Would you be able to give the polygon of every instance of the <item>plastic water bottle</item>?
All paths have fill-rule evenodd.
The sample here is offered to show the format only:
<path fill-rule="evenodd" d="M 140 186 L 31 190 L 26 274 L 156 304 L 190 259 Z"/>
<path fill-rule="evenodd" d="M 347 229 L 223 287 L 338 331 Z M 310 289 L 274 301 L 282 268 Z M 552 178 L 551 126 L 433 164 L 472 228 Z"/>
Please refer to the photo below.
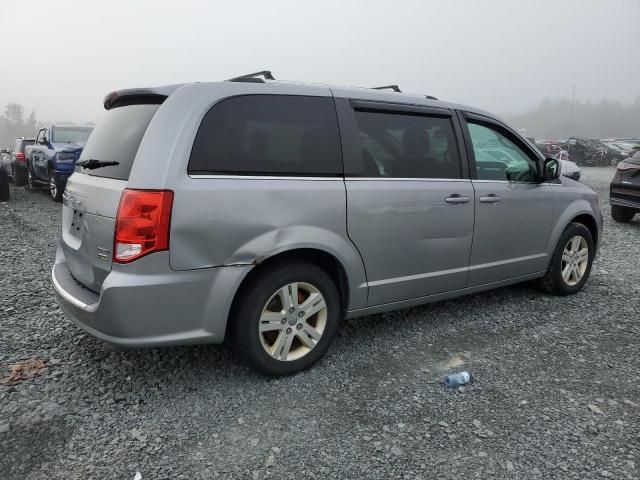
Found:
<path fill-rule="evenodd" d="M 474 382 L 474 376 L 470 372 L 464 371 L 457 373 L 449 374 L 444 377 L 442 383 L 447 387 L 452 388 Z"/>

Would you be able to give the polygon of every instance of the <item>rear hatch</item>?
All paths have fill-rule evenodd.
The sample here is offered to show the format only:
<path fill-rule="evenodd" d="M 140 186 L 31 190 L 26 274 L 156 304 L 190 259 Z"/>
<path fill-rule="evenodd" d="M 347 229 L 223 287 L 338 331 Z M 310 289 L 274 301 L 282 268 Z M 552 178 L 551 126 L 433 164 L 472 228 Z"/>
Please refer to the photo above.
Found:
<path fill-rule="evenodd" d="M 634 203 L 640 203 L 640 150 L 632 156 L 627 158 L 619 163 L 617 169 L 618 173 L 611 186 L 611 195 L 616 198 Z M 615 180 L 616 177 L 619 179 L 617 183 Z"/>
<path fill-rule="evenodd" d="M 112 267 L 112 261 L 115 220 L 122 191 L 126 188 L 130 172 L 143 137 L 151 120 L 159 107 L 159 101 L 153 104 L 139 103 L 139 99 L 131 98 L 132 105 L 124 102 L 106 112 L 91 134 L 77 163 L 93 160 L 93 165 L 77 166 L 75 172 L 69 179 L 63 196 L 62 235 L 61 245 L 69 268 L 74 277 L 89 289 L 99 293 L 102 284 Z M 98 166 L 104 162 L 117 162 L 117 165 Z"/>

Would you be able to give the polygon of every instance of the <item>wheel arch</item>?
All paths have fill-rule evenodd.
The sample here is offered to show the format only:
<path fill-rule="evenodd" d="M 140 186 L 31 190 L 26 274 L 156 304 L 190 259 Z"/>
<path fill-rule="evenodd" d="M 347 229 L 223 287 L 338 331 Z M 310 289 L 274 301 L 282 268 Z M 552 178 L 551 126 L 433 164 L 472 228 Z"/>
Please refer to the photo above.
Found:
<path fill-rule="evenodd" d="M 231 315 L 234 310 L 236 302 L 240 294 L 251 280 L 265 271 L 278 265 L 297 261 L 302 262 L 306 262 L 317 266 L 326 272 L 334 282 L 339 291 L 340 296 L 343 309 L 346 311 L 349 307 L 351 299 L 351 289 L 349 283 L 349 279 L 346 268 L 342 261 L 335 255 L 323 249 L 312 247 L 298 247 L 277 252 L 269 256 L 262 258 L 255 262 L 255 266 L 247 273 L 234 293 L 234 297 L 231 303 L 230 311 Z"/>
<path fill-rule="evenodd" d="M 589 230 L 592 236 L 596 249 L 598 249 L 601 230 L 601 226 L 596 218 L 596 212 L 593 211 L 590 204 L 585 200 L 581 200 L 574 203 L 568 208 L 566 208 L 560 217 L 556 220 L 551 234 L 549 238 L 548 249 L 549 258 L 551 258 L 559 240 L 562 234 L 569 224 L 573 222 L 579 223 L 585 225 Z"/>
<path fill-rule="evenodd" d="M 590 231 L 594 244 L 597 249 L 598 245 L 599 233 L 599 228 L 596 219 L 591 214 L 583 213 L 578 215 L 571 219 L 570 223 L 579 223 L 584 225 Z"/>

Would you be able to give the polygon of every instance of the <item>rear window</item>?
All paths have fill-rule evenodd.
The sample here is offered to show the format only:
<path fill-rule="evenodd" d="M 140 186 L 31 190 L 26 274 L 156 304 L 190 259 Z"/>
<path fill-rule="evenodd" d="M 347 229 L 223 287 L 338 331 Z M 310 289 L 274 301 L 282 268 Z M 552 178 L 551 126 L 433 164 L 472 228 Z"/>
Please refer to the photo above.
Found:
<path fill-rule="evenodd" d="M 289 176 L 293 175 L 334 176 L 342 174 L 342 162 L 336 113 L 332 99 L 320 97 L 271 95 L 250 95 L 230 98 L 214 106 L 205 116 L 197 133 L 192 150 L 188 167 L 189 173 L 206 174 L 276 175 Z"/>
<path fill-rule="evenodd" d="M 31 139 L 20 139 L 22 140 L 17 140 L 15 146 L 14 151 L 16 152 L 20 152 L 24 153 L 25 147 L 31 145 L 35 144 L 35 140 Z"/>
<path fill-rule="evenodd" d="M 158 109 L 159 105 L 140 104 L 119 107 L 107 111 L 93 131 L 80 157 L 79 161 L 94 159 L 104 162 L 118 162 L 119 165 L 107 166 L 91 170 L 79 167 L 81 172 L 89 175 L 124 180 L 128 180 L 133 163 L 142 139 L 152 118 Z"/>

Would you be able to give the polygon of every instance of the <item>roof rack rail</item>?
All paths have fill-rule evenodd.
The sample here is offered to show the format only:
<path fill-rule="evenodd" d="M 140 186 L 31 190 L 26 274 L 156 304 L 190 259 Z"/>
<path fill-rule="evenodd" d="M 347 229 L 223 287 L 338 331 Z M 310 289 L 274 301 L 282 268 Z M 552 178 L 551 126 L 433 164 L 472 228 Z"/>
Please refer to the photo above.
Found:
<path fill-rule="evenodd" d="M 395 92 L 402 93 L 402 92 L 398 85 L 385 85 L 387 86 L 373 87 L 371 88 L 378 90 L 382 90 L 389 89 L 394 91 Z"/>
<path fill-rule="evenodd" d="M 427 98 L 425 99 L 434 100 L 439 100 L 436 97 L 429 95 L 424 96 Z"/>
<path fill-rule="evenodd" d="M 226 80 L 232 82 L 241 82 L 260 83 L 264 83 L 264 80 L 275 80 L 270 70 L 265 70 L 263 71 L 257 72 L 239 76 Z M 264 78 L 257 78 L 262 77 Z"/>

